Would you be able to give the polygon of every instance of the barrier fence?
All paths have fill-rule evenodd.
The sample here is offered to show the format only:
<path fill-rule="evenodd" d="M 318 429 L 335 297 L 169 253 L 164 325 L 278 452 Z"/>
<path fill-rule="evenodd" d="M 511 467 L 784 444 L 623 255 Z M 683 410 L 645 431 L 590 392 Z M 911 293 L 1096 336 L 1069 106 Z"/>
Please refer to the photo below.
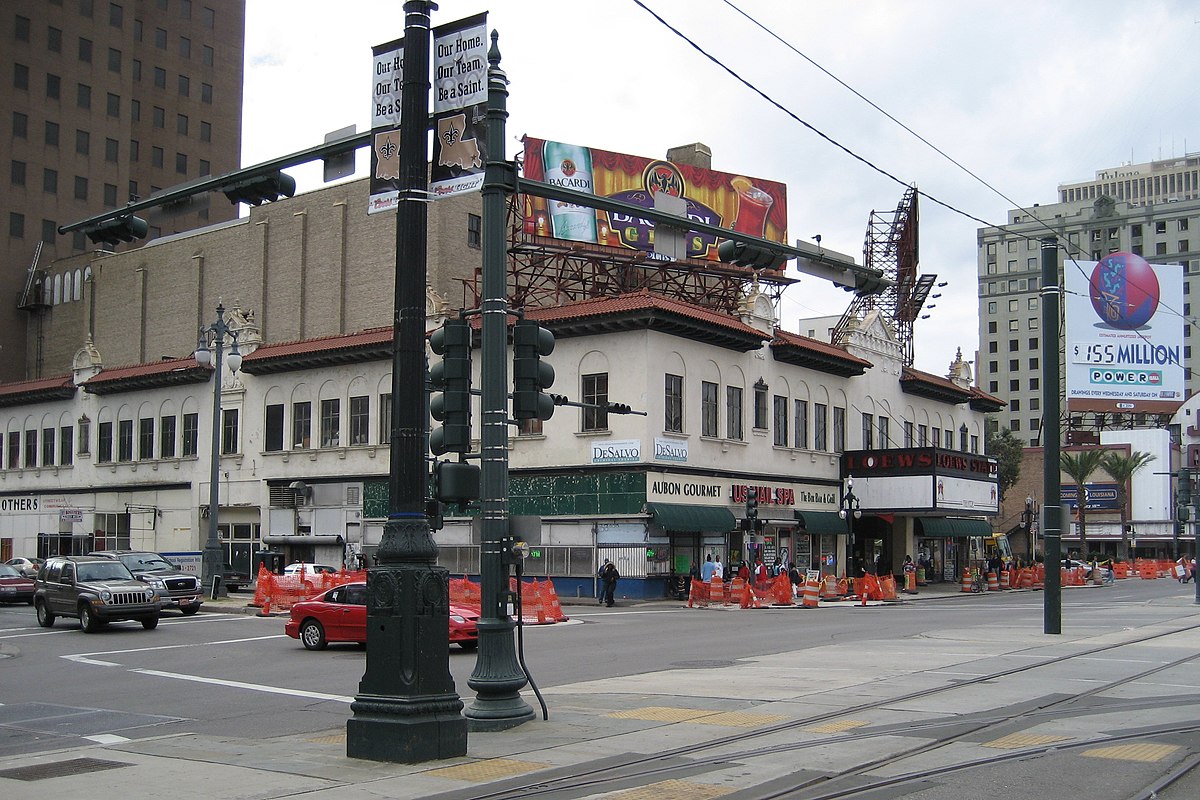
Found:
<path fill-rule="evenodd" d="M 310 573 L 305 571 L 292 575 L 277 575 L 262 567 L 258 573 L 253 604 L 261 608 L 261 613 L 265 615 L 275 611 L 287 611 L 297 603 L 339 585 L 367 580 L 367 570 L 352 571 L 342 570 L 336 573 Z M 522 624 L 548 624 L 567 621 L 554 585 L 550 579 L 525 579 L 518 584 L 515 577 L 510 577 L 509 590 L 515 598 L 519 593 Z M 479 614 L 481 608 L 481 586 L 465 578 L 451 578 L 449 582 L 449 599 L 451 604 L 469 608 Z M 516 614 L 515 603 L 510 603 L 509 613 Z"/>

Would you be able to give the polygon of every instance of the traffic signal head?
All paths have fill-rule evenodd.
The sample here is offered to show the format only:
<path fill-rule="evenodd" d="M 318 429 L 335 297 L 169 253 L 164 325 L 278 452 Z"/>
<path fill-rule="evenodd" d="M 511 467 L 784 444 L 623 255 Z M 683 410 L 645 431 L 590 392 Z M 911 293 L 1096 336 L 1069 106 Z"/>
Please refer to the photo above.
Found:
<path fill-rule="evenodd" d="M 85 234 L 93 243 L 104 244 L 114 247 L 121 242 L 128 242 L 146 237 L 149 229 L 146 221 L 136 216 L 130 215 L 112 219 L 84 229 Z"/>
<path fill-rule="evenodd" d="M 718 246 L 718 256 L 721 261 L 739 266 L 755 269 L 780 269 L 786 264 L 787 256 L 769 249 L 758 244 L 728 239 L 722 241 Z"/>
<path fill-rule="evenodd" d="M 852 291 L 859 296 L 868 296 L 882 294 L 893 283 L 883 276 L 882 272 L 876 274 L 854 271 L 854 287 L 844 286 L 847 291 Z"/>
<path fill-rule="evenodd" d="M 631 407 L 627 404 L 611 402 L 607 402 L 607 409 L 608 413 L 617 414 L 628 414 L 632 413 Z"/>
<path fill-rule="evenodd" d="M 296 190 L 296 180 L 280 170 L 269 174 L 249 177 L 219 188 L 224 193 L 231 203 L 246 203 L 252 206 L 257 206 L 265 202 L 272 202 L 284 197 L 292 197 Z"/>
<path fill-rule="evenodd" d="M 747 491 L 746 502 L 746 518 L 750 520 L 756 519 L 758 515 L 758 500 L 756 487 L 749 487 Z"/>
<path fill-rule="evenodd" d="M 514 360 L 513 365 L 513 418 L 518 419 L 535 419 L 546 420 L 552 417 L 555 403 L 543 390 L 553 385 L 554 371 L 551 365 L 542 362 L 540 358 L 553 352 L 555 341 L 553 334 L 547 329 L 540 327 L 536 321 L 521 319 L 514 324 L 513 333 Z"/>
<path fill-rule="evenodd" d="M 449 452 L 469 452 L 471 448 L 471 331 L 468 321 L 460 319 L 450 319 L 432 335 L 430 341 L 431 350 L 442 356 L 442 361 L 432 366 L 429 375 L 431 387 L 435 393 L 430 402 L 430 412 L 434 419 L 443 422 L 443 426 L 430 434 L 430 449 L 436 456 Z"/>

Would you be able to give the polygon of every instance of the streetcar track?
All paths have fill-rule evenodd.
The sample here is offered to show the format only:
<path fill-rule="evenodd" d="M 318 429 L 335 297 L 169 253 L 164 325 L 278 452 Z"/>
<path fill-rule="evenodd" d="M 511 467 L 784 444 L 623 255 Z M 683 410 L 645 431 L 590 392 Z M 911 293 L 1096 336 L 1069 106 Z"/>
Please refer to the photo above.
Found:
<path fill-rule="evenodd" d="M 564 776 L 506 780 L 502 786 L 478 793 L 449 792 L 427 798 L 433 800 L 439 797 L 478 800 L 502 800 L 560 795 L 570 790 L 598 793 L 615 781 L 625 785 L 633 776 L 647 783 L 668 772 L 678 772 L 674 759 L 693 757 L 753 738 L 758 738 L 814 726 L 827 721 L 968 687 L 1129 646 L 1200 629 L 1200 623 L 1162 630 L 1120 643 L 1107 643 L 1065 655 L 1051 657 L 953 682 L 941 687 L 920 689 L 811 716 L 714 738 L 705 742 L 677 747 L 651 756 L 637 754 L 624 758 L 606 759 L 603 765 L 589 770 L 586 764 Z M 942 740 L 935 740 L 848 770 L 780 788 L 780 780 L 772 781 L 769 793 L 757 794 L 741 792 L 739 796 L 760 800 L 794 796 L 797 791 L 853 777 L 934 750 L 984 730 L 1031 716 L 1052 713 L 1054 709 L 1200 658 L 1200 654 L 1192 654 L 1027 711 L 1003 716 L 995 722 L 983 722 Z M 720 762 L 759 757 L 770 753 L 824 746 L 841 741 L 861 741 L 865 733 L 859 730 L 855 735 L 773 746 L 717 755 Z M 1042 748 L 1034 747 L 982 759 L 980 766 L 1037 755 L 1054 750 L 1073 749 L 1062 743 Z M 832 800 L 889 786 L 893 778 L 881 779 L 808 800 Z M 948 765 L 920 773 L 924 776 L 970 768 Z M 1180 731 L 1200 730 L 1200 722 L 1181 727 Z M 1104 742 L 1118 741 L 1123 737 L 1116 735 L 1097 740 Z M 1128 737 L 1145 739 L 1145 731 Z M 893 731 L 873 735 L 895 735 Z M 961 716 L 955 727 L 964 725 Z"/>

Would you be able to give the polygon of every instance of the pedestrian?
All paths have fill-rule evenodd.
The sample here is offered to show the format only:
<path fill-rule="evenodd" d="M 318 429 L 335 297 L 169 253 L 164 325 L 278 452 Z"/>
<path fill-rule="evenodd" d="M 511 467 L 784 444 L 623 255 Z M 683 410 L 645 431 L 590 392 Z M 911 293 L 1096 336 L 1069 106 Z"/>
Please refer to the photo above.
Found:
<path fill-rule="evenodd" d="M 768 572 L 761 559 L 758 559 L 756 563 L 754 574 L 755 589 L 761 591 L 766 585 L 768 576 Z"/>
<path fill-rule="evenodd" d="M 771 577 L 777 577 L 785 572 L 785 570 L 781 558 L 777 557 L 774 562 L 771 569 Z"/>
<path fill-rule="evenodd" d="M 717 555 L 714 562 L 713 576 L 723 580 L 724 578 L 724 568 L 719 555 Z"/>
<path fill-rule="evenodd" d="M 1177 562 L 1176 577 L 1181 584 L 1186 584 L 1190 577 L 1190 572 L 1188 560 L 1182 555 Z"/>
<path fill-rule="evenodd" d="M 701 566 L 700 579 L 706 584 L 710 583 L 714 570 L 713 556 L 709 554 L 706 559 L 705 563 Z"/>
<path fill-rule="evenodd" d="M 613 607 L 615 587 L 620 576 L 616 566 L 609 559 L 605 559 L 604 565 L 600 568 L 600 576 L 602 585 L 601 602 L 608 607 Z"/>

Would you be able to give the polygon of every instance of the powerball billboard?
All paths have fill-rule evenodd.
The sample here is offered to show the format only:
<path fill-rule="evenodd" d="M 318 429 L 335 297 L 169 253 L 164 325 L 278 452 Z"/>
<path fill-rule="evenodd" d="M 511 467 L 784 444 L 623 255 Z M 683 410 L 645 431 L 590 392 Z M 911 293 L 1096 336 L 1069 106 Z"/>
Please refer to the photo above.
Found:
<path fill-rule="evenodd" d="M 652 159 L 528 137 L 524 139 L 524 177 L 652 209 L 656 192 L 663 192 L 686 200 L 687 217 L 779 242 L 786 242 L 786 188 L 782 183 Z M 525 196 L 524 231 L 528 234 L 654 252 L 654 224 L 647 219 L 531 196 Z M 690 231 L 684 235 L 687 258 L 716 260 L 716 236 Z"/>
<path fill-rule="evenodd" d="M 1138 255 L 1118 251 L 1099 261 L 1067 261 L 1064 265 L 1064 284 L 1066 391 L 1069 411 L 1139 412 L 1173 412 L 1185 397 L 1183 353 L 1183 268 L 1177 265 L 1151 265 Z"/>

